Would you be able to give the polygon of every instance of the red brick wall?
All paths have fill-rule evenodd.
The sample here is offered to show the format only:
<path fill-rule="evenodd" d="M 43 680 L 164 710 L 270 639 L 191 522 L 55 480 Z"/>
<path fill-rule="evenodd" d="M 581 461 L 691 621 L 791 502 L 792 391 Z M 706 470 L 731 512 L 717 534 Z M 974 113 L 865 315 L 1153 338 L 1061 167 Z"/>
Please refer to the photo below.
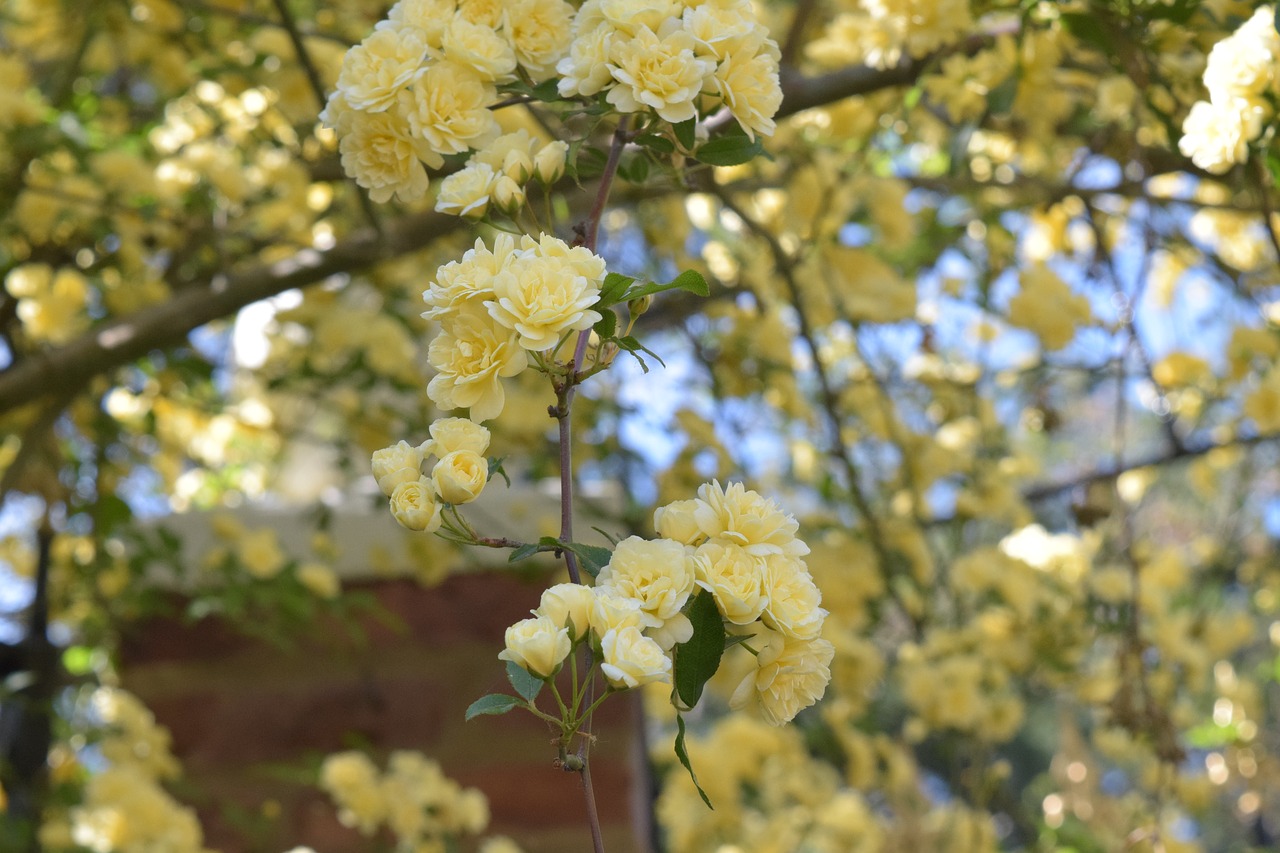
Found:
<path fill-rule="evenodd" d="M 393 749 L 416 749 L 439 761 L 447 774 L 465 786 L 479 787 L 488 797 L 493 816 L 489 833 L 511 835 L 527 853 L 561 853 L 591 850 L 579 777 L 553 767 L 555 752 L 545 724 L 519 712 L 464 722 L 464 708 L 484 693 L 508 690 L 499 653 L 505 628 L 536 607 L 542 586 L 499 574 L 453 576 L 440 586 L 427 590 L 410 581 L 389 580 L 363 585 L 408 628 L 403 634 L 366 618 L 364 646 L 350 641 L 336 625 L 324 625 L 292 651 L 244 639 L 211 619 L 190 627 L 169 619 L 150 622 L 131 632 L 122 649 L 124 686 L 139 695 L 173 735 L 175 753 L 186 768 L 180 796 L 200 809 L 210 847 L 229 853 L 278 853 L 303 843 L 323 853 L 364 853 L 369 843 L 340 825 L 326 796 L 302 781 L 323 755 L 363 743 L 381 760 Z M 636 708 L 620 697 L 605 704 L 597 717 L 592 769 L 609 853 L 643 851 L 633 829 L 641 783 Z"/>

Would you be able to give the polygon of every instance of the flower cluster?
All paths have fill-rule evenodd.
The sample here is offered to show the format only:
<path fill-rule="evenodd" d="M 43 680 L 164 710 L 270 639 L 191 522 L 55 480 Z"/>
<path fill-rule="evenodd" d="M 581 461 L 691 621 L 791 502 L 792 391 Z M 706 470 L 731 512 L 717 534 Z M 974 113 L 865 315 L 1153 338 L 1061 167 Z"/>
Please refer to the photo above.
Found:
<path fill-rule="evenodd" d="M 428 188 L 427 168 L 440 168 L 444 157 L 487 145 L 500 134 L 491 107 L 497 100 L 497 86 L 523 75 L 536 80 L 545 79 L 568 48 L 573 8 L 561 0 L 522 0 L 509 4 L 431 0 L 400 0 L 367 38 L 346 53 L 336 88 L 321 117 L 338 132 L 342 166 L 379 203 L 394 196 L 405 202 L 420 199 Z"/>
<path fill-rule="evenodd" d="M 569 144 L 558 140 L 542 145 L 525 130 L 521 129 L 499 137 L 468 160 L 464 168 L 444 179 L 440 184 L 436 205 L 436 211 L 477 219 L 484 218 L 491 203 L 511 215 L 524 204 L 526 196 L 524 186 L 532 177 L 547 186 L 559 179 L 564 173 Z"/>
<path fill-rule="evenodd" d="M 1275 7 L 1263 7 L 1229 37 L 1217 43 L 1209 54 L 1204 80 L 1211 100 L 1194 104 L 1183 125 L 1179 149 L 1199 167 L 1215 174 L 1223 174 L 1234 165 L 1247 161 L 1249 143 L 1257 139 L 1273 112 L 1266 94 L 1276 94 L 1280 75 L 1280 34 L 1275 29 Z"/>
<path fill-rule="evenodd" d="M 834 653 L 832 645 L 819 637 L 827 612 L 820 607 L 821 595 L 802 558 L 810 548 L 795 535 L 799 524 L 773 501 L 734 482 L 723 488 L 716 482 L 701 486 L 696 500 L 671 502 L 655 512 L 655 527 L 659 534 L 673 539 L 692 549 L 698 586 L 709 591 L 732 632 L 750 634 L 757 667 L 740 682 L 729 703 L 736 709 L 755 707 L 770 724 L 781 725 L 821 698 L 830 679 L 829 665 Z"/>
<path fill-rule="evenodd" d="M 471 419 L 480 422 L 498 417 L 506 401 L 501 379 L 517 376 L 529 365 L 529 354 L 553 350 L 571 331 L 585 331 L 602 318 L 591 306 L 596 303 L 606 272 L 604 260 L 583 247 L 569 247 L 564 241 L 544 233 L 538 241 L 525 234 L 518 245 L 509 235 L 498 235 L 491 250 L 480 240 L 459 260 L 441 266 L 423 297 L 429 309 L 422 316 L 439 321 L 443 330 L 429 345 L 428 360 L 437 373 L 427 387 L 431 400 L 444 409 L 469 408 Z"/>
<path fill-rule="evenodd" d="M 44 850 L 89 850 L 95 853 L 152 853 L 160 849 L 177 853 L 205 853 L 202 832 L 194 810 L 174 800 L 160 783 L 178 778 L 181 768 L 171 752 L 169 731 L 156 723 L 153 714 L 133 695 L 114 687 L 100 687 L 94 690 L 89 704 L 94 721 L 104 729 L 98 747 L 108 766 L 90 775 L 80 804 L 68 810 L 49 808 L 39 833 Z M 59 772 L 79 764 L 73 758 L 55 763 L 51 754 L 51 764 Z"/>
<path fill-rule="evenodd" d="M 13 269 L 5 279 L 4 286 L 8 293 L 17 300 L 16 312 L 26 334 L 32 341 L 59 344 L 65 343 L 88 327 L 88 317 L 85 311 L 89 294 L 89 283 L 79 271 L 69 268 L 54 269 L 45 264 L 26 264 Z"/>
<path fill-rule="evenodd" d="M 780 726 L 821 697 L 830 678 L 833 645 L 818 636 L 827 612 L 820 607 L 821 595 L 801 558 L 809 548 L 795 536 L 798 522 L 774 502 L 739 484 L 701 486 L 697 499 L 668 504 L 654 514 L 658 540 L 631 537 L 620 542 L 593 587 L 564 583 L 547 589 L 533 617 L 515 624 L 506 632 L 506 648 L 498 657 L 518 664 L 541 679 L 553 676 L 578 643 L 590 640 L 608 684 L 619 690 L 671 679 L 673 649 L 691 639 L 694 629 L 688 613 L 692 598 L 700 589 L 709 592 L 730 632 L 749 635 L 743 645 L 755 653 L 756 665 L 735 690 L 731 703 L 735 708 L 756 707 L 767 722 Z"/>
<path fill-rule="evenodd" d="M 389 497 L 391 513 L 401 525 L 412 531 L 433 532 L 441 527 L 443 504 L 458 505 L 476 500 L 488 482 L 489 467 L 484 455 L 489 446 L 490 434 L 487 428 L 463 418 L 443 418 L 435 421 L 428 429 L 432 438 L 415 447 L 404 441 L 375 452 L 372 457 L 373 473 L 383 493 Z M 428 474 L 423 473 L 423 463 L 433 455 L 437 460 Z"/>
<path fill-rule="evenodd" d="M 756 19 L 750 1 L 682 3 L 675 0 L 587 0 L 577 14 L 568 55 L 555 67 L 561 76 L 558 89 L 562 96 L 594 96 L 604 91 L 607 102 L 624 114 L 651 110 L 667 122 L 678 123 L 697 117 L 704 93 L 719 98 L 749 136 L 772 135 L 775 127 L 773 117 L 782 101 L 778 72 L 779 49 Z"/>
<path fill-rule="evenodd" d="M 382 773 L 364 753 L 349 751 L 328 756 L 321 767 L 320 782 L 339 808 L 339 818 L 345 824 L 369 836 L 385 825 L 398 840 L 397 851 L 412 851 L 453 849 L 459 837 L 484 832 L 490 818 L 487 800 L 477 788 L 464 789 L 444 774 L 438 763 L 416 752 L 398 751 L 391 753 L 386 773 Z M 508 839 L 489 839 L 481 849 L 519 851 Z"/>

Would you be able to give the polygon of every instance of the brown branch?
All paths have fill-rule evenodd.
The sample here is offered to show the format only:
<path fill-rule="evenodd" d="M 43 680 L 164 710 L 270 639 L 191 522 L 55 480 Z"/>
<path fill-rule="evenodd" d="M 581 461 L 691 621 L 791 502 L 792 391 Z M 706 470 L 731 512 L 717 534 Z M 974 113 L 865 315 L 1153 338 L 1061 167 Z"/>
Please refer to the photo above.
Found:
<path fill-rule="evenodd" d="M 181 343 L 189 332 L 209 322 L 234 314 L 242 307 L 290 289 L 314 284 L 334 274 L 363 270 L 379 262 L 425 247 L 431 240 L 462 227 L 465 220 L 433 212 L 407 216 L 387 228 L 384 238 L 365 228 L 326 251 L 305 250 L 284 261 L 256 265 L 204 287 L 179 293 L 167 301 L 110 321 L 62 347 L 29 356 L 0 373 L 0 414 L 52 393 L 73 392 L 94 377 L 135 360 L 153 350 Z"/>

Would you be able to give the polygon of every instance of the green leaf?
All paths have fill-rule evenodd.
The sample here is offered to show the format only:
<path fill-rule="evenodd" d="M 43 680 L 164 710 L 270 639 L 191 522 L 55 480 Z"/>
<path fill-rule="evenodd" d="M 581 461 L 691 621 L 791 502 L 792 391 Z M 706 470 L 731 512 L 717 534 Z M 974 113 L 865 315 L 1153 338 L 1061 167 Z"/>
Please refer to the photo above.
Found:
<path fill-rule="evenodd" d="M 760 154 L 763 150 L 762 142 L 758 139 L 753 141 L 743 136 L 726 136 L 707 142 L 698 149 L 695 155 L 699 161 L 715 166 L 732 166 L 748 162 Z"/>
<path fill-rule="evenodd" d="M 522 667 L 511 661 L 506 661 L 506 670 L 508 679 L 519 695 L 529 702 L 534 701 L 544 685 L 543 681 L 530 673 Z"/>
<path fill-rule="evenodd" d="M 599 572 L 608 564 L 612 556 L 610 549 L 600 546 L 594 546 L 577 543 L 570 543 L 568 548 L 580 558 L 583 569 L 593 577 L 598 576 Z"/>
<path fill-rule="evenodd" d="M 515 697 L 504 694 L 489 694 L 478 699 L 469 706 L 465 713 L 465 720 L 469 721 L 478 715 L 500 715 L 506 713 L 522 704 L 520 700 Z"/>
<path fill-rule="evenodd" d="M 696 141 L 696 118 L 691 118 L 687 120 L 673 125 L 673 130 L 677 140 L 685 150 L 691 150 L 695 147 Z"/>
<path fill-rule="evenodd" d="M 1016 98 L 1018 83 L 1016 75 L 1008 78 L 988 91 L 986 98 L 989 112 L 996 114 L 1001 114 L 1009 112 Z"/>
<path fill-rule="evenodd" d="M 692 293 L 699 296 L 706 297 L 710 295 L 708 284 L 700 273 L 691 269 L 682 272 L 669 283 L 672 287 Z"/>
<path fill-rule="evenodd" d="M 607 156 L 597 148 L 583 146 L 579 151 L 575 163 L 575 174 L 578 179 L 590 179 L 602 175 L 607 162 Z"/>
<path fill-rule="evenodd" d="M 505 471 L 503 464 L 505 457 L 493 457 L 488 459 L 488 478 L 491 482 L 495 474 L 500 475 L 504 480 L 509 489 L 511 485 L 510 479 Z"/>
<path fill-rule="evenodd" d="M 675 150 L 675 145 L 667 138 L 663 136 L 655 134 L 642 134 L 634 140 L 635 144 L 665 154 L 673 153 Z"/>
<path fill-rule="evenodd" d="M 629 286 L 635 282 L 634 278 L 617 273 L 610 272 L 606 276 L 597 301 L 593 307 L 598 309 L 610 306 L 623 300 Z"/>
<path fill-rule="evenodd" d="M 546 102 L 563 101 L 565 99 L 559 95 L 558 86 L 558 79 L 552 78 L 532 88 L 529 93 L 538 100 Z"/>
<path fill-rule="evenodd" d="M 94 508 L 93 513 L 97 535 L 104 536 L 123 524 L 129 522 L 134 515 L 130 505 L 118 496 L 108 494 L 101 497 Z"/>
<path fill-rule="evenodd" d="M 709 809 L 714 810 L 714 808 L 705 792 L 699 784 L 689 759 L 685 743 L 685 726 L 682 716 L 677 712 L 677 720 L 678 732 L 674 744 L 675 753 L 682 766 L 687 770 L 694 785 L 703 801 Z"/>
<path fill-rule="evenodd" d="M 539 552 L 540 548 L 537 544 L 524 544 L 513 550 L 509 557 L 509 563 L 518 562 L 534 555 Z"/>
<path fill-rule="evenodd" d="M 700 698 L 706 683 L 715 673 L 719 666 L 726 644 L 726 634 L 722 617 L 710 592 L 701 589 L 691 604 L 688 615 L 693 627 L 693 633 L 689 640 L 675 647 L 673 655 L 673 680 L 677 695 L 687 708 L 693 708 Z"/>
<path fill-rule="evenodd" d="M 669 283 L 657 283 L 651 282 L 632 288 L 626 292 L 624 297 L 627 301 L 649 295 L 674 290 L 683 290 L 704 297 L 709 296 L 709 288 L 704 278 L 696 270 L 685 270 Z"/>
<path fill-rule="evenodd" d="M 617 323 L 617 314 L 611 309 L 606 308 L 601 313 L 601 319 L 592 327 L 601 340 L 603 340 L 613 337 L 616 331 Z"/>
<path fill-rule="evenodd" d="M 637 351 L 641 351 L 652 357 L 665 367 L 665 363 L 661 357 L 651 350 L 644 346 L 633 336 L 628 336 L 617 339 L 620 347 L 635 356 Z M 643 366 L 643 360 L 636 356 Z"/>
<path fill-rule="evenodd" d="M 83 676 L 93 671 L 94 650 L 86 646 L 72 646 L 63 651 L 62 660 L 63 666 L 71 676 Z"/>
<path fill-rule="evenodd" d="M 1112 32 L 1105 26 L 1096 14 L 1080 12 L 1064 12 L 1059 15 L 1062 24 L 1073 36 L 1106 53 L 1114 53 L 1114 40 Z"/>

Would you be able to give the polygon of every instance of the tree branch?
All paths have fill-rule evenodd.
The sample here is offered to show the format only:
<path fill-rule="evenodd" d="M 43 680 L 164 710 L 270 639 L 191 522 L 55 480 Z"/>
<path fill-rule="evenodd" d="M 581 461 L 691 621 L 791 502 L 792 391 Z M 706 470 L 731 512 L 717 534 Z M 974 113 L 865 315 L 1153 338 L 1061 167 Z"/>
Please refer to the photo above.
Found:
<path fill-rule="evenodd" d="M 209 322 L 234 314 L 242 307 L 293 288 L 304 287 L 338 273 L 361 271 L 379 262 L 425 247 L 430 241 L 463 226 L 463 219 L 432 212 L 406 216 L 389 227 L 382 239 L 371 229 L 363 229 L 327 251 L 305 250 L 284 261 L 257 265 L 212 282 L 210 286 L 177 294 L 167 301 L 110 321 L 62 347 L 29 356 L 0 373 L 0 414 L 53 393 L 64 393 L 83 386 L 94 377 L 135 360 L 153 350 L 181 343 L 189 332 Z"/>

